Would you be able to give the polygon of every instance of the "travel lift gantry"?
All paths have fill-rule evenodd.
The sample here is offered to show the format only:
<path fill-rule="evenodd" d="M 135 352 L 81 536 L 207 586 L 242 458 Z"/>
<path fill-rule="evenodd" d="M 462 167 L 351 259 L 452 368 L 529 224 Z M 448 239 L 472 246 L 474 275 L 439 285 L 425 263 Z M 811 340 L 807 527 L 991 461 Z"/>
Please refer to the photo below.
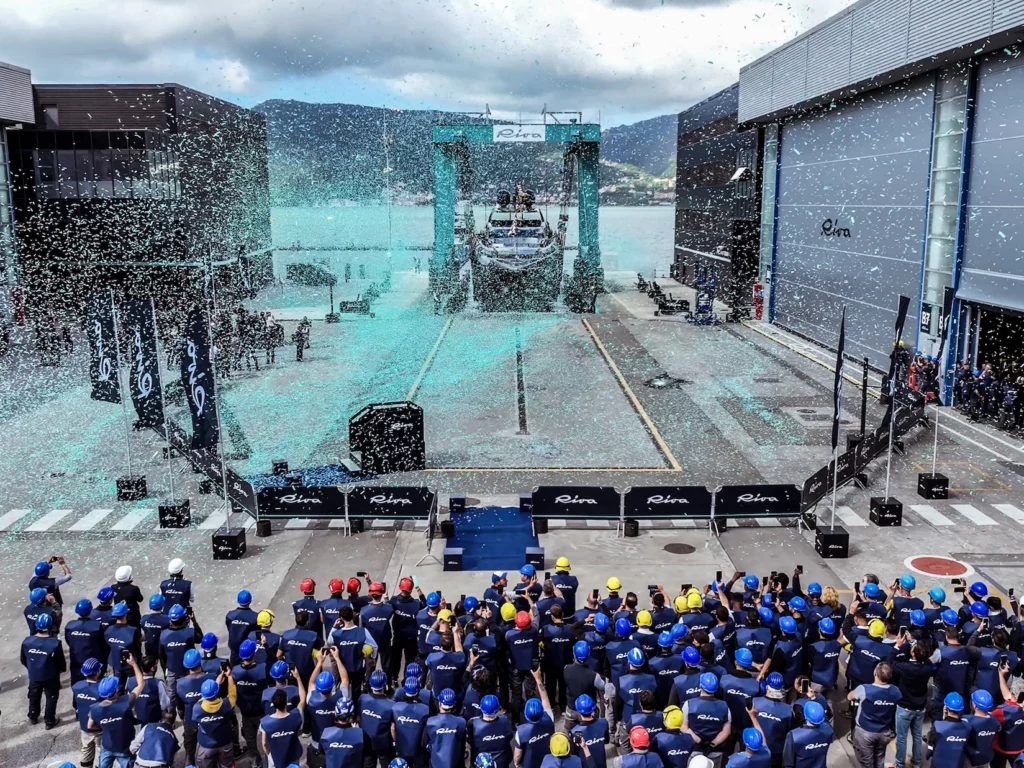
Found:
<path fill-rule="evenodd" d="M 463 261 L 456 238 L 457 185 L 469 165 L 469 145 L 532 142 L 564 144 L 561 208 L 558 225 L 563 241 L 574 171 L 577 177 L 579 248 L 574 264 L 574 273 L 564 291 L 566 303 L 575 312 L 592 312 L 596 294 L 603 290 L 604 276 L 599 245 L 598 206 L 600 125 L 572 119 L 568 122 L 559 122 L 558 115 L 579 113 L 555 113 L 544 111 L 541 124 L 474 124 L 434 125 L 433 130 L 434 198 L 434 248 L 429 268 L 430 287 L 437 305 L 447 312 L 463 306 L 463 300 L 453 300 L 460 289 L 458 275 Z"/>

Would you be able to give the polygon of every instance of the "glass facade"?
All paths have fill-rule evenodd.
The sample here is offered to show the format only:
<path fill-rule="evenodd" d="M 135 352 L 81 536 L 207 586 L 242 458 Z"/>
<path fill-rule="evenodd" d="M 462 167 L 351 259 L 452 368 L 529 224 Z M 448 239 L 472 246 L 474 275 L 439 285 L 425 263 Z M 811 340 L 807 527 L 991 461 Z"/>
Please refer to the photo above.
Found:
<path fill-rule="evenodd" d="M 778 122 L 765 126 L 764 136 L 761 219 L 759 274 L 764 278 L 771 271 L 774 242 L 776 192 L 780 130 Z"/>
<path fill-rule="evenodd" d="M 10 171 L 7 136 L 5 128 L 0 124 L 0 284 L 7 283 L 12 285 L 15 281 L 15 242 L 13 226 L 13 215 L 12 198 L 10 192 Z"/>

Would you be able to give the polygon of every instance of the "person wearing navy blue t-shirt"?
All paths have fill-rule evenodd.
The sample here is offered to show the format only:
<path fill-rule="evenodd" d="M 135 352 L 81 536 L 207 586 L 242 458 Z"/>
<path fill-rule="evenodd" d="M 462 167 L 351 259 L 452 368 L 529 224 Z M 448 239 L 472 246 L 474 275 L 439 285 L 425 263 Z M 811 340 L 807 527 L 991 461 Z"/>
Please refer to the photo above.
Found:
<path fill-rule="evenodd" d="M 110 676 L 101 679 L 96 687 L 100 700 L 90 707 L 87 729 L 94 731 L 102 731 L 99 764 L 100 768 L 110 768 L 116 760 L 121 768 L 128 768 L 133 759 L 130 748 L 135 736 L 135 721 L 133 710 L 136 699 L 144 686 L 142 671 L 133 657 L 129 656 L 127 662 L 136 676 L 134 690 L 119 696 L 120 688 L 118 678 Z"/>
<path fill-rule="evenodd" d="M 61 639 L 51 636 L 53 620 L 49 613 L 42 613 L 35 619 L 35 633 L 24 640 L 21 647 L 21 663 L 27 669 L 29 706 L 28 713 L 29 721 L 35 725 L 38 721 L 42 696 L 45 694 L 45 705 L 44 720 L 47 731 L 51 729 L 59 722 L 56 717 L 56 710 L 60 689 L 60 677 L 66 669 L 66 660 Z"/>

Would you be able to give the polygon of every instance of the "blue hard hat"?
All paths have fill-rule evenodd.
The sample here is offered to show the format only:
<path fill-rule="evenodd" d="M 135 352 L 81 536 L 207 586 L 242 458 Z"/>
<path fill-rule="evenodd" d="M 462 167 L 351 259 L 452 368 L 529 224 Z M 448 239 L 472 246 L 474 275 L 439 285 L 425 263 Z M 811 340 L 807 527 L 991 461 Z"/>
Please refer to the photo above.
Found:
<path fill-rule="evenodd" d="M 972 374 L 976 376 L 980 375 L 981 372 L 980 369 L 975 368 L 973 369 L 972 370 Z"/>
<path fill-rule="evenodd" d="M 84 677 L 88 677 L 94 674 L 102 668 L 101 662 L 97 658 L 90 657 L 83 662 L 80 669 L 81 673 Z"/>
<path fill-rule="evenodd" d="M 524 564 L 519 570 L 520 575 L 531 577 L 535 576 L 536 571 L 535 567 L 531 564 Z"/>
<path fill-rule="evenodd" d="M 381 670 L 375 670 L 369 677 L 369 685 L 372 690 L 382 690 L 386 688 L 387 684 L 387 676 L 385 672 Z"/>
<path fill-rule="evenodd" d="M 911 611 L 909 615 L 911 625 L 918 627 L 924 627 L 927 622 L 927 618 L 923 610 L 917 609 Z"/>
<path fill-rule="evenodd" d="M 409 768 L 408 762 L 404 758 L 396 757 L 389 762 L 388 768 Z"/>
<path fill-rule="evenodd" d="M 953 712 L 962 712 L 964 707 L 964 701 L 961 695 L 955 692 L 951 692 L 946 695 L 943 701 L 944 706 L 949 710 Z"/>
<path fill-rule="evenodd" d="M 632 631 L 632 626 L 630 622 L 627 618 L 620 618 L 615 621 L 615 631 L 618 636 L 624 638 L 629 636 Z"/>
<path fill-rule="evenodd" d="M 634 667 L 642 667 L 645 662 L 645 656 L 642 650 L 639 648 L 633 647 L 627 653 L 627 660 L 629 664 Z"/>
<path fill-rule="evenodd" d="M 933 587 L 928 593 L 930 599 L 939 604 L 945 603 L 946 598 L 946 593 L 941 587 Z"/>
<path fill-rule="evenodd" d="M 200 666 L 202 661 L 200 653 L 194 649 L 190 649 L 183 655 L 183 664 L 185 668 L 192 669 Z"/>
<path fill-rule="evenodd" d="M 785 684 L 782 674 L 778 672 L 771 672 L 766 679 L 766 683 L 767 687 L 777 690 L 782 690 Z"/>
<path fill-rule="evenodd" d="M 970 610 L 973 615 L 980 618 L 984 618 L 988 617 L 989 613 L 987 606 L 983 603 L 979 602 L 975 602 L 970 605 Z"/>
<path fill-rule="evenodd" d="M 976 582 L 971 585 L 969 589 L 970 593 L 978 597 L 985 597 L 989 594 L 986 585 L 981 582 Z"/>
<path fill-rule="evenodd" d="M 341 717 L 351 717 L 354 712 L 354 704 L 351 698 L 346 697 L 342 697 L 337 700 L 335 707 L 335 715 Z"/>
<path fill-rule="evenodd" d="M 692 645 L 685 648 L 682 655 L 684 662 L 687 666 L 696 667 L 700 662 L 700 655 L 698 649 Z"/>
<path fill-rule="evenodd" d="M 527 720 L 534 723 L 538 722 L 544 713 L 543 703 L 537 698 L 531 698 L 526 703 L 524 709 L 524 714 Z"/>
<path fill-rule="evenodd" d="M 708 693 L 713 693 L 717 692 L 719 685 L 719 681 L 717 676 L 710 672 L 701 673 L 699 680 L 700 688 Z"/>
<path fill-rule="evenodd" d="M 948 608 L 939 615 L 943 623 L 949 626 L 956 626 L 958 622 L 958 615 L 955 610 Z"/>
<path fill-rule="evenodd" d="M 912 590 L 916 588 L 916 581 L 915 577 L 909 574 L 904 574 L 899 579 L 899 584 L 901 588 L 908 590 Z"/>
<path fill-rule="evenodd" d="M 492 584 L 496 583 L 501 580 L 507 578 L 507 572 L 499 572 L 495 571 L 497 572 L 493 572 L 491 578 Z"/>
<path fill-rule="evenodd" d="M 812 596 L 821 596 L 822 592 L 822 587 L 818 582 L 813 582 L 807 586 L 807 595 Z"/>
<path fill-rule="evenodd" d="M 154 594 L 149 599 L 148 605 L 150 610 L 157 612 L 161 612 L 163 610 L 165 603 L 165 598 L 160 594 Z"/>
<path fill-rule="evenodd" d="M 804 612 L 807 608 L 807 604 L 805 599 L 799 596 L 795 596 L 788 602 L 789 608 L 793 611 Z"/>
<path fill-rule="evenodd" d="M 489 716 L 495 715 L 500 710 L 500 703 L 497 697 L 492 694 L 488 694 L 481 699 L 480 703 L 480 707 L 483 714 Z"/>
<path fill-rule="evenodd" d="M 602 633 L 608 630 L 610 623 L 609 617 L 603 613 L 596 613 L 594 617 L 594 624 L 595 630 Z"/>
<path fill-rule="evenodd" d="M 203 699 L 211 699 L 218 698 L 220 693 L 220 685 L 213 679 L 207 679 L 202 683 L 200 692 Z"/>
<path fill-rule="evenodd" d="M 101 679 L 98 684 L 98 693 L 101 698 L 108 698 L 114 696 L 118 689 L 118 678 L 116 677 L 108 676 Z"/>
<path fill-rule="evenodd" d="M 494 768 L 495 764 L 495 761 L 491 754 L 485 752 L 481 752 L 476 757 L 473 764 L 475 768 Z M 390 765 L 389 768 L 393 768 Z"/>
<path fill-rule="evenodd" d="M 774 597 L 771 593 L 762 595 L 761 600 L 761 607 L 771 608 L 774 604 Z"/>
<path fill-rule="evenodd" d="M 326 670 L 319 673 L 315 679 L 314 684 L 315 689 L 322 693 L 328 693 L 333 690 L 335 683 L 335 678 L 331 672 Z"/>
<path fill-rule="evenodd" d="M 111 617 L 117 618 L 127 616 L 128 612 L 128 607 L 125 601 L 115 603 L 111 610 Z"/>
<path fill-rule="evenodd" d="M 39 561 L 34 567 L 34 572 L 35 576 L 40 577 L 45 577 L 50 573 L 51 569 L 51 564 L 47 562 Z"/>
<path fill-rule="evenodd" d="M 179 604 L 175 604 L 170 607 L 167 613 L 168 616 L 171 621 L 176 621 L 186 617 L 186 611 L 184 607 Z"/>
<path fill-rule="evenodd" d="M 734 656 L 736 667 L 749 668 L 753 665 L 753 657 L 751 651 L 746 648 L 740 648 L 735 651 Z"/>
<path fill-rule="evenodd" d="M 48 613 L 40 613 L 35 619 L 34 623 L 37 630 L 42 631 L 47 631 L 51 629 L 53 624 L 52 614 Z"/>
<path fill-rule="evenodd" d="M 36 605 L 41 605 L 45 600 L 48 593 L 46 589 L 42 588 L 35 588 L 30 591 L 29 599 L 31 604 Z"/>
<path fill-rule="evenodd" d="M 422 675 L 422 671 L 420 665 L 414 662 L 407 665 L 405 671 L 406 677 L 413 677 L 419 680 Z"/>
<path fill-rule="evenodd" d="M 820 632 L 825 635 L 833 635 L 835 632 L 835 623 L 832 618 L 827 617 L 820 620 L 818 627 Z"/>
<path fill-rule="evenodd" d="M 881 591 L 878 585 L 870 581 L 869 583 L 865 584 L 862 591 L 865 597 L 874 598 L 880 597 Z"/>
<path fill-rule="evenodd" d="M 105 586 L 98 591 L 97 596 L 97 600 L 101 602 L 107 602 L 111 600 L 115 597 L 115 593 L 111 587 Z"/>
<path fill-rule="evenodd" d="M 819 725 L 825 721 L 825 710 L 817 701 L 809 701 L 804 706 L 804 716 L 806 721 L 813 725 Z"/>
<path fill-rule="evenodd" d="M 77 601 L 75 608 L 75 614 L 84 617 L 89 616 L 93 610 L 93 606 L 90 600 L 84 598 Z"/>
<path fill-rule="evenodd" d="M 276 680 L 284 679 L 287 677 L 289 670 L 288 664 L 283 660 L 279 660 L 274 662 L 270 669 L 270 677 Z"/>
<path fill-rule="evenodd" d="M 576 660 L 583 661 L 590 657 L 590 647 L 588 643 L 582 640 L 576 642 L 573 647 L 573 655 Z"/>
<path fill-rule="evenodd" d="M 742 739 L 745 747 L 753 752 L 759 751 L 763 746 L 763 738 L 761 732 L 756 729 L 751 727 L 743 730 Z"/>
<path fill-rule="evenodd" d="M 420 683 L 418 678 L 414 676 L 410 676 L 405 679 L 403 686 L 403 691 L 410 697 L 414 697 L 418 695 L 420 691 Z"/>
<path fill-rule="evenodd" d="M 479 605 L 479 600 L 474 596 L 467 596 L 463 602 L 463 607 L 466 613 L 471 613 L 476 610 Z"/>
<path fill-rule="evenodd" d="M 673 643 L 671 632 L 667 631 L 663 631 L 659 633 L 657 643 L 659 647 L 664 648 L 669 648 Z"/>
<path fill-rule="evenodd" d="M 763 607 L 758 609 L 758 613 L 759 617 L 763 623 L 767 625 L 773 623 L 775 616 L 774 612 L 771 609 Z"/>
<path fill-rule="evenodd" d="M 991 711 L 995 705 L 991 693 L 983 689 L 978 689 L 972 694 L 971 699 L 973 705 L 979 709 L 986 711 Z"/>
<path fill-rule="evenodd" d="M 759 585 L 759 580 L 757 576 L 752 574 L 743 577 L 743 583 L 745 588 L 752 591 L 757 589 Z"/>
<path fill-rule="evenodd" d="M 239 606 L 249 606 L 252 602 L 252 596 L 248 590 L 244 590 L 244 589 L 238 592 L 237 598 L 237 602 Z"/>
<path fill-rule="evenodd" d="M 789 616 L 782 616 L 779 621 L 779 628 L 783 634 L 791 635 L 797 633 L 797 624 L 796 620 Z"/>
<path fill-rule="evenodd" d="M 448 707 L 453 707 L 456 702 L 456 694 L 451 688 L 444 688 L 438 695 L 438 701 L 441 706 Z"/>
<path fill-rule="evenodd" d="M 435 591 L 429 593 L 426 598 L 426 605 L 429 607 L 436 607 L 440 605 L 441 601 L 441 594 Z"/>
<path fill-rule="evenodd" d="M 590 696 L 586 694 L 582 694 L 575 699 L 575 708 L 578 713 L 584 716 L 589 716 L 594 713 L 596 706 L 594 699 Z"/>
<path fill-rule="evenodd" d="M 689 632 L 689 627 L 685 624 L 680 623 L 672 626 L 670 631 L 673 642 L 676 642 L 686 637 Z"/>
<path fill-rule="evenodd" d="M 242 659 L 247 660 L 255 656 L 258 647 L 256 642 L 252 640 L 246 639 L 240 645 L 238 651 L 239 657 Z"/>

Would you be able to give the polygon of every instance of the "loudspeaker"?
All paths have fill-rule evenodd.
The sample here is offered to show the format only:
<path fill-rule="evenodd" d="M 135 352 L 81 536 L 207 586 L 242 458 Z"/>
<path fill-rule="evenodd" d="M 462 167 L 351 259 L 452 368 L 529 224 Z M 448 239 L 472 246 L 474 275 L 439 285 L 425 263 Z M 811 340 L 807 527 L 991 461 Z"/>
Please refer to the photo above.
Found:
<path fill-rule="evenodd" d="M 809 530 L 813 531 L 817 529 L 817 517 L 812 511 L 808 511 L 801 514 L 802 522 Z"/>
<path fill-rule="evenodd" d="M 449 512 L 453 514 L 465 512 L 466 506 L 466 499 L 465 494 L 450 494 L 449 499 Z"/>
<path fill-rule="evenodd" d="M 532 520 L 533 530 L 536 535 L 544 534 L 548 533 L 549 527 L 548 518 L 541 518 L 533 517 Z"/>
<path fill-rule="evenodd" d="M 463 548 L 453 547 L 449 548 L 445 547 L 443 554 L 443 571 L 463 571 Z"/>
<path fill-rule="evenodd" d="M 185 528 L 189 527 L 191 522 L 190 509 L 190 500 L 186 498 L 183 500 L 173 500 L 158 506 L 159 528 Z"/>
<path fill-rule="evenodd" d="M 880 527 L 896 527 L 901 526 L 903 505 L 900 501 L 892 497 L 872 497 L 870 500 L 870 521 Z"/>
<path fill-rule="evenodd" d="M 826 526 L 822 526 L 817 529 L 815 540 L 815 550 L 822 559 L 846 559 L 849 554 L 849 534 L 843 526 L 837 526 L 831 530 Z"/>
<path fill-rule="evenodd" d="M 543 571 L 545 568 L 545 550 L 541 547 L 527 547 L 525 551 L 525 562 L 532 565 L 538 570 Z"/>
<path fill-rule="evenodd" d="M 350 534 L 363 533 L 365 530 L 365 520 L 362 518 L 350 518 L 349 522 L 350 526 Z"/>
<path fill-rule="evenodd" d="M 918 477 L 917 494 L 926 499 L 949 499 L 949 482 L 948 477 L 940 473 L 920 473 Z"/>
<path fill-rule="evenodd" d="M 268 519 L 261 519 L 256 522 L 255 530 L 257 537 L 269 537 L 271 534 L 271 527 L 272 521 Z"/>
<path fill-rule="evenodd" d="M 624 536 L 628 538 L 635 538 L 639 536 L 639 520 L 628 518 L 624 520 L 623 532 L 624 530 Z"/>
<path fill-rule="evenodd" d="M 137 501 L 146 497 L 147 493 L 147 485 L 145 475 L 136 475 L 134 476 L 120 476 L 116 481 L 117 497 L 118 501 Z"/>
<path fill-rule="evenodd" d="M 243 557 L 246 551 L 245 528 L 229 528 L 224 526 L 212 535 L 213 559 L 222 560 L 239 559 Z"/>
<path fill-rule="evenodd" d="M 864 437 L 858 433 L 846 433 L 846 450 L 848 451 L 858 446 Z"/>
<path fill-rule="evenodd" d="M 202 478 L 199 483 L 199 494 L 212 494 L 214 491 L 214 483 L 212 479 L 208 478 Z"/>
<path fill-rule="evenodd" d="M 710 521 L 712 531 L 717 535 L 719 535 L 727 529 L 727 518 L 717 517 Z"/>
<path fill-rule="evenodd" d="M 533 503 L 532 494 L 528 493 L 520 494 L 519 508 L 521 512 L 532 514 L 533 508 Z"/>
<path fill-rule="evenodd" d="M 440 523 L 441 538 L 445 539 L 450 539 L 455 537 L 455 523 L 450 520 L 442 520 Z"/>
<path fill-rule="evenodd" d="M 301 487 L 303 484 L 302 474 L 296 471 L 294 472 L 288 472 L 284 475 L 287 485 L 293 487 Z"/>
<path fill-rule="evenodd" d="M 287 475 L 289 470 L 288 461 L 283 459 L 274 459 L 272 462 L 272 474 L 279 476 L 283 476 Z"/>

